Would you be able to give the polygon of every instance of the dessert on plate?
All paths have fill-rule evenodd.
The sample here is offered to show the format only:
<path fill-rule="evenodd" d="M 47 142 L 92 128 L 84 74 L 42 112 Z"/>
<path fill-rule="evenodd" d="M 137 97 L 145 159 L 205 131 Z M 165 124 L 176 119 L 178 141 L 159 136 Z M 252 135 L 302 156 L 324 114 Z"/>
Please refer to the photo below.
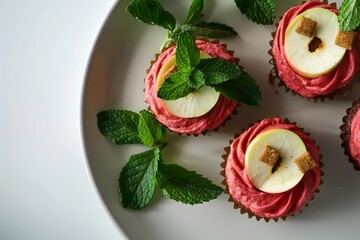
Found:
<path fill-rule="evenodd" d="M 271 63 L 275 66 L 269 75 L 269 80 L 272 84 L 277 78 L 279 81 L 279 86 L 283 85 L 294 93 L 309 99 L 319 99 L 332 98 L 337 94 L 345 94 L 348 86 L 360 69 L 360 39 L 359 32 L 353 31 L 341 32 L 338 21 L 338 10 L 334 4 L 329 4 L 316 0 L 311 0 L 299 5 L 295 6 L 286 11 L 278 24 L 276 33 L 273 33 L 274 39 L 269 44 L 273 47 L 269 52 L 272 57 Z"/>
<path fill-rule="evenodd" d="M 191 93 L 185 97 L 174 100 L 163 100 L 156 95 L 165 78 L 177 70 L 175 59 L 176 46 L 171 46 L 158 55 L 148 71 L 145 80 L 145 100 L 148 104 L 149 108 L 160 122 L 171 130 L 175 132 L 187 134 L 199 134 L 216 129 L 223 124 L 225 120 L 229 119 L 236 110 L 238 104 L 234 101 L 227 98 L 222 95 L 213 88 L 209 86 L 205 86 Z M 195 40 L 196 44 L 200 52 L 200 58 L 210 58 L 212 57 L 221 58 L 237 64 L 240 60 L 233 57 L 233 52 L 226 49 L 226 45 L 221 45 L 217 42 L 213 42 L 202 40 Z"/>
<path fill-rule="evenodd" d="M 253 124 L 239 135 L 236 135 L 230 146 L 225 148 L 226 153 L 223 157 L 225 161 L 222 163 L 225 189 L 225 193 L 230 195 L 229 201 L 234 202 L 234 208 L 240 208 L 242 214 L 247 213 L 249 218 L 254 216 L 258 219 L 264 219 L 268 222 L 271 218 L 276 221 L 280 218 L 284 220 L 288 217 L 300 212 L 304 206 L 308 204 L 314 197 L 321 182 L 320 158 L 319 149 L 308 133 L 306 133 L 294 123 L 292 123 L 285 119 L 276 117 L 272 118 L 266 118 Z"/>
<path fill-rule="evenodd" d="M 343 118 L 343 124 L 340 128 L 342 132 L 341 131 L 342 146 L 346 155 L 348 156 L 348 160 L 353 164 L 355 170 L 360 170 L 360 110 L 359 112 L 360 106 L 360 100 L 358 100 L 353 102 L 352 106 L 346 110 L 346 114 Z"/>

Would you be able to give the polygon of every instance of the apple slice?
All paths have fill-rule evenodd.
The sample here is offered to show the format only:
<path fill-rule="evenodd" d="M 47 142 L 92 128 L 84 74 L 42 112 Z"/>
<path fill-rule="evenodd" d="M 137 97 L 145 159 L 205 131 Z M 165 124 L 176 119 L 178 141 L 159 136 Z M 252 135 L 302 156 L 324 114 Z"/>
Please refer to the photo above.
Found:
<path fill-rule="evenodd" d="M 161 100 L 163 106 L 172 114 L 179 117 L 184 118 L 190 118 L 199 117 L 206 114 L 208 112 L 215 106 L 219 98 L 220 94 L 213 88 L 208 86 L 204 86 L 199 89 L 192 92 L 186 96 L 182 98 L 175 100 Z M 174 71 L 176 67 L 175 62 L 175 56 L 167 61 L 161 68 L 158 75 L 157 80 L 157 89 L 159 89 L 162 84 L 167 76 Z M 210 56 L 204 52 L 200 52 L 200 58 L 210 58 Z"/>
<path fill-rule="evenodd" d="M 250 180 L 255 187 L 263 192 L 272 193 L 277 193 L 284 192 L 292 188 L 300 182 L 304 174 L 299 168 L 295 160 L 307 152 L 306 148 L 301 138 L 296 134 L 289 130 L 283 129 L 271 129 L 260 134 L 252 140 L 247 149 L 245 155 L 245 168 Z M 268 146 L 278 151 L 281 160 L 275 164 L 270 165 L 261 160 L 263 156 L 264 151 Z"/>
<path fill-rule="evenodd" d="M 319 8 L 312 8 L 300 14 L 291 21 L 286 30 L 285 35 L 284 46 L 286 59 L 293 70 L 304 77 L 315 78 L 332 71 L 341 61 L 346 51 L 346 49 L 340 46 L 335 43 L 336 36 L 339 30 L 339 26 L 336 14 L 327 9 Z M 314 30 L 314 34 L 310 37 L 304 34 L 298 33 L 296 30 L 303 18 L 304 17 L 317 23 Z M 312 45 L 316 45 L 314 49 L 312 49 Z"/>

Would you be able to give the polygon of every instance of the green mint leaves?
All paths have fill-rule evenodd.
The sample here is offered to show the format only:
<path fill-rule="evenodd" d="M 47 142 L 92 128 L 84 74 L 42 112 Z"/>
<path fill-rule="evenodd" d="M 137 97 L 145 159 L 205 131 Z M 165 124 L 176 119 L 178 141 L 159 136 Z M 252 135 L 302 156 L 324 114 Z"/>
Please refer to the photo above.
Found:
<path fill-rule="evenodd" d="M 261 92 L 255 81 L 244 71 L 236 64 L 225 60 L 221 58 L 200 59 L 200 51 L 196 46 L 194 40 L 190 34 L 185 32 L 179 35 L 175 58 L 178 71 L 168 76 L 163 83 L 157 93 L 159 97 L 165 100 L 173 100 L 184 97 L 193 91 L 200 88 L 205 85 L 213 87 L 226 97 L 239 103 L 243 103 L 252 106 L 259 106 L 261 99 Z"/>
<path fill-rule="evenodd" d="M 135 18 L 144 23 L 152 25 L 157 25 L 164 28 L 168 31 L 168 35 L 161 47 L 161 50 L 171 42 L 177 43 L 178 36 L 183 32 L 189 32 L 192 36 L 209 37 L 225 37 L 237 35 L 236 31 L 232 28 L 223 24 L 211 22 L 210 23 L 204 22 L 199 22 L 203 16 L 202 12 L 204 4 L 204 0 L 193 0 L 188 12 L 185 22 L 177 26 L 176 25 L 176 21 L 173 15 L 165 10 L 157 0 L 131 0 L 125 11 Z"/>
<path fill-rule="evenodd" d="M 157 1 L 149 0 L 133 0 L 128 4 L 126 11 L 132 16 L 138 20 L 144 23 L 152 25 L 157 25 L 162 27 L 170 31 L 174 30 L 176 23 L 176 21 L 173 15 L 166 11 L 164 9 L 161 4 Z"/>
<path fill-rule="evenodd" d="M 196 204 L 211 200 L 217 197 L 222 193 L 223 189 L 213 184 L 207 179 L 193 171 L 189 171 L 177 165 L 172 164 L 168 165 L 164 164 L 159 164 L 159 170 L 157 174 L 157 182 L 163 194 L 169 198 L 179 202 L 190 204 Z"/>
<path fill-rule="evenodd" d="M 101 133 L 107 138 L 111 141 L 116 144 L 136 144 L 141 143 L 147 146 L 154 146 L 158 144 L 163 142 L 165 132 L 165 128 L 160 124 L 156 120 L 151 113 L 145 110 L 141 111 L 140 114 L 136 113 L 126 110 L 106 110 L 108 111 L 103 111 L 97 114 L 97 120 L 98 127 Z"/>
<path fill-rule="evenodd" d="M 152 113 L 146 110 L 142 110 L 141 112 L 140 110 L 140 115 L 139 122 L 137 130 L 138 130 L 138 135 L 141 140 L 142 143 L 147 146 L 151 146 L 160 145 L 164 141 L 165 129 L 162 125 L 157 122 Z"/>
<path fill-rule="evenodd" d="M 200 52 L 195 43 L 195 42 L 189 33 L 184 32 L 180 36 L 178 40 L 176 51 L 175 62 L 176 60 L 176 65 L 179 71 L 187 73 L 191 72 L 193 68 L 199 64 L 200 60 Z"/>
<path fill-rule="evenodd" d="M 203 17 L 203 14 L 201 13 L 203 9 L 204 4 L 204 0 L 194 0 L 191 5 L 187 16 L 186 23 L 190 24 L 194 24 L 195 23 Z"/>
<path fill-rule="evenodd" d="M 360 24 L 360 0 L 345 0 L 342 4 L 339 11 L 338 20 L 340 25 L 340 29 L 344 31 L 351 31 L 356 29 Z"/>
<path fill-rule="evenodd" d="M 153 196 L 156 187 L 156 183 L 155 179 L 158 167 L 158 162 L 160 158 L 160 151 L 157 147 L 152 150 L 149 150 L 145 152 L 134 155 L 131 156 L 129 160 L 125 166 L 122 170 L 119 179 L 119 185 L 122 202 L 122 205 L 126 208 L 135 209 L 139 209 L 143 208 L 148 205 Z"/>
<path fill-rule="evenodd" d="M 235 0 L 235 2 L 241 13 L 248 17 L 250 20 L 258 24 L 262 24 L 265 25 L 269 24 L 273 24 L 275 17 L 276 5 L 274 0 Z"/>
<path fill-rule="evenodd" d="M 186 169 L 174 164 L 169 165 L 165 164 L 161 158 L 161 150 L 166 144 L 164 141 L 165 129 L 155 118 L 151 112 L 144 110 L 137 113 L 126 110 L 108 110 L 97 113 L 98 126 L 101 133 L 108 139 L 117 144 L 141 143 L 153 148 L 144 152 L 132 155 L 120 173 L 119 182 L 119 189 L 122 205 L 126 208 L 139 210 L 147 206 L 150 202 L 158 185 L 165 197 L 187 204 L 197 204 L 212 200 L 221 194 L 223 190 L 205 178 L 195 172 L 186 170 Z"/>
<path fill-rule="evenodd" d="M 124 110 L 107 110 L 109 111 L 104 111 L 97 114 L 98 123 L 98 127 L 101 133 L 107 138 L 116 144 L 127 144 L 142 143 L 138 135 L 137 129 L 140 116 L 137 114 L 130 111 Z"/>
<path fill-rule="evenodd" d="M 222 38 L 236 36 L 237 32 L 232 28 L 224 24 L 213 22 L 208 23 L 206 22 L 200 22 L 193 25 L 182 25 L 181 27 L 182 31 L 187 31 L 191 33 L 192 35 L 196 35 L 204 37 L 213 38 Z"/>

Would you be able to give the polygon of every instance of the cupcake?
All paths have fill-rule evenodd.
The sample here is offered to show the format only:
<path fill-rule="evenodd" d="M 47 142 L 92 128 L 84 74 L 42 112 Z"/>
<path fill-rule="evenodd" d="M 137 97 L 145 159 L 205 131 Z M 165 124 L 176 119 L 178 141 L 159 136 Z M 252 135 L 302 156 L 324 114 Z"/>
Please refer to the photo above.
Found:
<path fill-rule="evenodd" d="M 234 208 L 240 208 L 242 213 L 248 213 L 249 218 L 256 216 L 257 220 L 261 219 L 278 221 L 278 219 L 284 219 L 301 211 L 303 207 L 309 203 L 313 198 L 321 182 L 321 177 L 319 148 L 311 138 L 308 133 L 306 133 L 294 123 L 275 117 L 277 118 L 266 118 L 252 125 L 246 130 L 239 135 L 235 135 L 235 139 L 231 143 L 229 147 L 225 148 L 226 153 L 223 157 L 225 161 L 222 163 L 225 189 L 225 193 L 230 195 L 229 201 L 234 202 Z"/>
<path fill-rule="evenodd" d="M 205 86 L 191 93 L 185 97 L 175 100 L 163 100 L 157 96 L 158 90 L 165 78 L 171 73 L 176 72 L 175 57 L 176 46 L 171 46 L 158 55 L 156 60 L 152 64 L 145 79 L 145 100 L 148 104 L 150 109 L 154 114 L 158 121 L 164 125 L 172 131 L 185 134 L 194 135 L 202 134 L 208 131 L 215 130 L 224 123 L 224 121 L 230 118 L 232 113 L 234 113 L 238 104 L 217 92 L 211 87 Z M 196 44 L 200 52 L 201 58 L 205 58 L 214 57 L 221 58 L 234 63 L 240 62 L 232 56 L 233 52 L 227 50 L 225 45 L 221 45 L 217 42 L 212 42 L 201 40 L 195 40 Z"/>
<path fill-rule="evenodd" d="M 337 18 L 338 10 L 334 4 L 330 5 L 326 3 L 315 0 L 311 0 L 297 6 L 290 8 L 283 16 L 277 26 L 276 33 L 273 33 L 274 40 L 269 43 L 273 47 L 269 52 L 272 57 L 271 63 L 274 67 L 269 76 L 269 80 L 272 84 L 278 78 L 279 84 L 294 93 L 309 99 L 319 99 L 323 100 L 327 98 L 331 99 L 337 94 L 345 94 L 351 81 L 360 69 L 360 39 L 359 32 L 344 32 L 339 30 L 339 26 Z"/>
<path fill-rule="evenodd" d="M 354 101 L 351 107 L 347 109 L 346 113 L 347 115 L 343 117 L 343 125 L 339 128 L 342 130 L 341 137 L 342 141 L 342 146 L 345 150 L 344 153 L 348 156 L 348 160 L 354 165 L 355 170 L 360 170 L 360 110 L 359 112 L 360 104 L 360 100 L 356 100 L 358 101 Z"/>

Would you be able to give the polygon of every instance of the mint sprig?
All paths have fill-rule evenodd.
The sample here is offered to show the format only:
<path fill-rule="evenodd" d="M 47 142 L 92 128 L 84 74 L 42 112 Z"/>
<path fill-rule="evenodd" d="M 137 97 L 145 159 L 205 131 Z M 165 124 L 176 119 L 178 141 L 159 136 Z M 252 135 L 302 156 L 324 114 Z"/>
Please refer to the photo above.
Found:
<path fill-rule="evenodd" d="M 163 194 L 169 198 L 174 200 L 180 202 L 188 204 L 196 204 L 212 200 L 218 196 L 223 192 L 223 189 L 213 184 L 207 179 L 193 171 L 189 171 L 184 168 L 177 165 L 173 164 L 168 165 L 161 162 L 160 161 L 156 179 L 157 183 Z"/>
<path fill-rule="evenodd" d="M 269 24 L 273 24 L 274 21 L 276 16 L 275 14 L 276 10 L 276 5 L 274 0 L 235 0 L 236 5 L 239 9 L 241 13 L 245 15 L 247 18 L 256 23 L 265 25 Z"/>
<path fill-rule="evenodd" d="M 176 21 L 173 15 L 167 11 L 165 11 L 161 4 L 157 1 L 149 0 L 132 0 L 126 8 L 126 12 L 140 21 L 147 24 L 160 26 L 170 31 L 174 30 L 176 23 Z"/>
<path fill-rule="evenodd" d="M 191 35 L 187 32 L 183 32 L 179 36 L 177 45 L 175 58 L 178 71 L 169 75 L 164 81 L 157 93 L 157 96 L 165 100 L 175 100 L 179 98 L 184 97 L 193 91 L 200 88 L 205 85 L 212 87 L 226 97 L 237 102 L 253 106 L 259 106 L 261 99 L 261 91 L 253 78 L 236 64 L 221 58 L 200 59 L 199 49 L 196 48 L 195 42 Z"/>
<path fill-rule="evenodd" d="M 204 0 L 193 0 L 188 12 L 186 19 L 183 23 L 176 26 L 176 21 L 173 15 L 165 10 L 158 1 L 152 0 L 131 0 L 125 11 L 135 18 L 144 23 L 152 25 L 157 25 L 164 28 L 168 31 L 167 37 L 161 47 L 161 50 L 166 47 L 172 42 L 178 43 L 177 42 L 179 34 L 185 31 L 190 33 L 193 36 L 217 38 L 232 36 L 237 35 L 236 31 L 232 28 L 223 24 L 212 22 L 199 22 L 203 16 L 202 12 L 204 4 Z"/>
<path fill-rule="evenodd" d="M 345 0 L 342 4 L 339 10 L 338 20 L 340 27 L 341 30 L 346 31 L 351 31 L 356 29 L 360 24 L 360 0 Z"/>
<path fill-rule="evenodd" d="M 148 206 L 154 194 L 156 187 L 159 186 L 164 196 L 186 204 L 197 204 L 212 200 L 222 193 L 222 189 L 194 171 L 189 171 L 175 164 L 168 165 L 163 162 L 161 155 L 161 151 L 166 145 L 164 140 L 165 132 L 165 128 L 156 119 L 151 112 L 144 110 L 137 113 L 126 110 L 106 110 L 97 114 L 99 130 L 103 135 L 116 144 L 139 143 L 152 147 L 152 149 L 131 156 L 121 171 L 118 182 L 122 205 L 126 208 L 138 210 Z M 136 139 L 136 141 L 129 141 L 129 137 L 118 137 L 121 136 L 128 136 L 130 132 L 131 139 Z M 119 126 L 125 124 L 122 128 Z"/>

